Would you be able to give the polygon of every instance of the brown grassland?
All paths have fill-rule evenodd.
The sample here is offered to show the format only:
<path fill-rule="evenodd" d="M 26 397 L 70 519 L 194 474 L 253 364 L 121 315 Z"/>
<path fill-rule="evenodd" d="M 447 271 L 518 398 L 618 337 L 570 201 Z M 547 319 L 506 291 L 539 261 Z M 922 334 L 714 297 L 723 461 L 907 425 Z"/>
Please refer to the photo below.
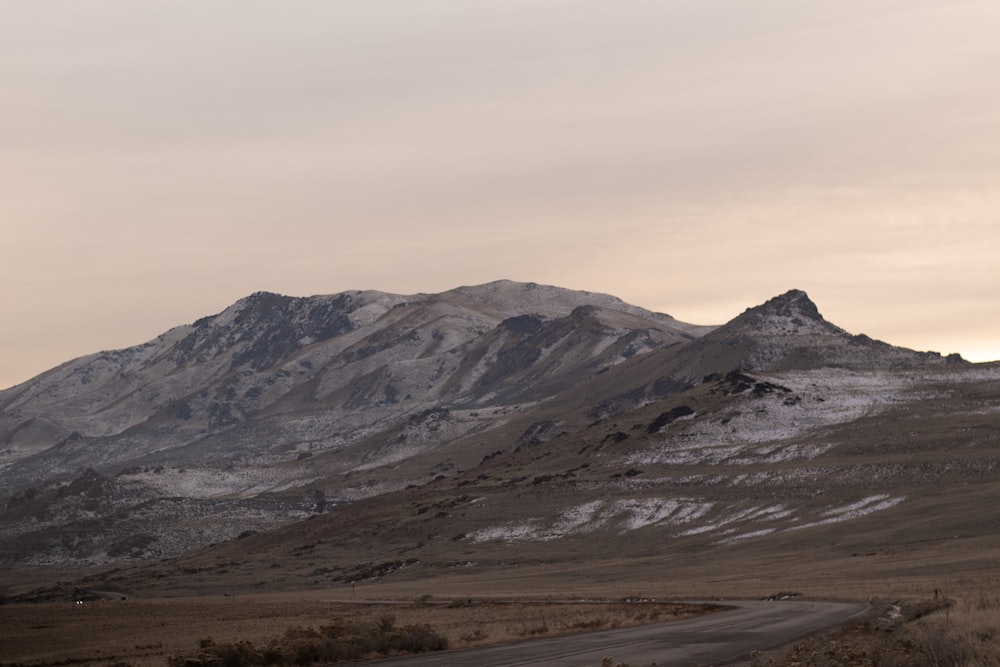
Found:
<path fill-rule="evenodd" d="M 229 667 L 250 664 L 233 655 L 234 648 L 278 646 L 342 625 L 389 629 L 422 626 L 452 648 L 666 621 L 712 610 L 707 606 L 680 607 L 671 603 L 639 600 L 640 593 L 662 601 L 673 597 L 754 598 L 785 592 L 816 598 L 872 601 L 883 611 L 874 619 L 753 658 L 754 667 L 784 667 L 813 665 L 956 666 L 1000 665 L 1000 577 L 941 573 L 940 577 L 903 577 L 811 582 L 797 577 L 776 580 L 733 575 L 722 580 L 639 582 L 634 567 L 605 565 L 589 575 L 586 585 L 575 590 L 564 588 L 555 571 L 545 566 L 497 575 L 478 574 L 434 580 L 420 579 L 323 590 L 261 594 L 112 599 L 77 604 L 71 601 L 0 605 L 0 662 L 4 667 L 74 665 L 155 667 L 213 664 Z M 293 653 L 278 657 L 272 664 L 305 664 Z M 612 602 L 570 602 L 582 596 L 617 600 Z M 230 652 L 211 653 L 212 647 L 223 647 Z M 564 590 L 545 588 L 546 580 Z M 583 573 L 568 571 L 567 579 Z"/>
<path fill-rule="evenodd" d="M 674 620 L 709 611 L 713 606 L 646 602 L 578 603 L 520 600 L 420 600 L 389 604 L 370 603 L 360 604 L 324 599 L 322 594 L 282 594 L 202 598 L 106 600 L 79 604 L 68 602 L 0 606 L 0 625 L 4 628 L 0 646 L 3 665 L 49 666 L 62 665 L 124 665 L 164 667 L 172 657 L 175 665 L 195 664 L 215 647 L 248 643 L 264 649 L 320 633 L 334 626 L 391 630 L 420 626 L 444 640 L 431 648 L 475 646 Z M 297 662 L 293 651 L 290 662 Z"/>

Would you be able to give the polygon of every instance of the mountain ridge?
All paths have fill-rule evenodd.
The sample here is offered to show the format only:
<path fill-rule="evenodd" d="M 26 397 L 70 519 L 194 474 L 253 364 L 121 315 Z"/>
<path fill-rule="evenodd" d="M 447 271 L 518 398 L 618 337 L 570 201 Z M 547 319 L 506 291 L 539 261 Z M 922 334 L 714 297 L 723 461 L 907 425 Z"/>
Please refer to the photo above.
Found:
<path fill-rule="evenodd" d="M 257 291 L 216 314 L 173 329 L 139 346 L 81 357 L 0 393 L 0 497 L 9 497 L 7 514 L 0 513 L 0 534 L 11 544 L 0 560 L 47 559 L 52 562 L 106 562 L 174 556 L 196 546 L 232 539 L 249 530 L 265 530 L 336 507 L 462 475 L 492 459 L 585 432 L 590 424 L 661 406 L 667 424 L 689 418 L 682 404 L 669 405 L 675 396 L 699 395 L 733 373 L 766 373 L 844 368 L 926 371 L 964 366 L 957 359 L 906 350 L 853 335 L 824 320 L 806 293 L 795 289 L 748 310 L 720 328 L 692 325 L 630 305 L 613 296 L 527 283 L 497 281 L 435 294 L 397 295 L 374 291 L 353 291 L 304 298 Z M 778 395 L 779 380 L 755 379 L 745 384 L 755 392 Z M 87 537 L 73 548 L 63 546 L 58 535 L 69 528 Z M 196 529 L 184 522 L 180 506 L 204 518 Z M 715 389 L 729 396 L 738 384 Z"/>

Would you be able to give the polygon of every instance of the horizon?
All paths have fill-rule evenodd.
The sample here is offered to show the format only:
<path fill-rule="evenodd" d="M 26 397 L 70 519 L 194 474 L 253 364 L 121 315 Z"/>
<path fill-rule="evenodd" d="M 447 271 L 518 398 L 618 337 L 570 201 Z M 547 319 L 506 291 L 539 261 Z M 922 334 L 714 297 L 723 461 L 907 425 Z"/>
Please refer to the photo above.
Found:
<path fill-rule="evenodd" d="M 66 359 L 30 377 L 10 385 L 0 385 L 0 391 L 11 388 L 33 379 L 43 373 L 62 364 L 80 358 L 103 352 L 139 346 L 154 339 L 161 334 L 175 327 L 188 326 L 198 319 L 217 315 L 240 300 L 258 292 L 269 292 L 269 290 L 258 290 L 235 300 L 219 311 L 201 315 L 187 322 L 178 323 L 145 339 L 120 348 L 104 348 Z M 676 315 L 668 310 L 657 310 L 623 300 L 627 304 L 644 308 L 651 312 L 668 315 L 684 324 L 717 327 L 724 325 L 748 309 L 762 305 L 767 301 L 799 288 L 791 288 L 763 299 L 758 303 L 750 304 L 734 313 L 724 321 L 712 322 L 704 322 L 690 321 Z M 931 350 L 916 350 L 936 352 L 944 356 L 957 352 L 967 361 L 974 363 L 987 363 L 1000 361 L 1000 359 L 971 358 L 957 351 Z M 331 295 L 353 291 L 370 291 L 349 289 L 330 293 L 302 295 L 292 295 L 270 292 L 294 298 L 307 298 Z M 806 293 L 820 311 L 821 317 L 835 325 L 841 326 L 838 322 L 827 317 L 823 312 L 822 304 L 816 302 L 806 290 L 799 290 Z M 483 283 L 456 285 L 444 291 L 461 287 L 475 287 L 509 279 L 502 278 Z M 421 292 L 406 293 L 390 292 L 389 293 L 405 296 L 416 296 L 422 294 L 436 294 L 440 292 Z M 604 294 L 617 297 L 616 295 L 596 290 L 571 290 Z M 862 331 L 854 331 L 847 329 L 848 333 L 870 335 Z M 900 347 L 907 347 L 891 341 L 882 341 Z M 561 286 L 544 284 L 546 286 L 568 289 Z M 525 284 L 534 281 L 510 281 Z M 876 335 L 871 337 L 880 340 Z M 385 290 L 370 290 L 384 292 Z"/>
<path fill-rule="evenodd" d="M 892 344 L 980 361 L 1000 360 L 1000 269 L 994 256 L 1000 241 L 1000 80 L 999 5 L 986 1 L 870 0 L 807 7 L 792 0 L 690 2 L 522 0 L 302 3 L 289 7 L 260 2 L 172 0 L 37 3 L 12 0 L 0 30 L 0 72 L 9 100 L 0 114 L 4 260 L 0 265 L 0 389 L 15 386 L 75 357 L 137 345 L 263 289 L 296 297 L 368 288 L 401 294 L 430 293 L 506 278 L 608 294 L 692 324 L 720 324 L 788 289 L 804 289 L 829 322 Z"/>

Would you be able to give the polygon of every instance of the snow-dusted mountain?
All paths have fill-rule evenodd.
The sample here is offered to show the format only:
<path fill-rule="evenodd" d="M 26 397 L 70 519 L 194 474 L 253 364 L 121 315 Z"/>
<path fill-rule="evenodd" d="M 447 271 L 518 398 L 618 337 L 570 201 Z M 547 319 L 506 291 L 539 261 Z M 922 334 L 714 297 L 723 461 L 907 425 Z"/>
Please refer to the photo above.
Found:
<path fill-rule="evenodd" d="M 740 378 L 740 373 L 859 371 L 893 373 L 966 367 L 960 359 L 902 349 L 848 333 L 825 321 L 803 291 L 792 291 L 749 310 L 721 328 L 695 326 L 627 304 L 611 296 L 501 280 L 437 294 L 397 295 L 371 291 L 299 298 L 256 292 L 220 313 L 171 330 L 142 346 L 75 359 L 0 394 L 0 498 L 9 498 L 0 519 L 0 558 L 12 562 L 103 562 L 160 557 L 268 529 L 363 499 L 464 475 L 495 458 L 584 431 L 594 420 L 618 417 L 724 381 L 773 395 L 778 381 Z M 622 463 L 682 461 L 762 456 L 756 447 L 781 428 L 746 423 L 749 447 L 719 446 L 711 426 L 702 427 L 703 447 L 650 445 L 630 451 Z M 794 410 L 786 418 L 813 428 L 844 419 L 838 402 Z M 484 543 L 504 530 L 483 526 L 468 533 Z M 548 537 L 552 530 L 535 527 L 520 534 Z M 690 418 L 682 409 L 660 425 Z M 726 424 L 747 422 L 737 410 Z"/>
<path fill-rule="evenodd" d="M 42 474 L 76 475 L 84 466 L 111 470 L 110 466 L 225 463 L 254 458 L 257 464 L 295 460 L 300 456 L 341 449 L 375 431 L 390 428 L 436 408 L 469 409 L 542 400 L 599 371 L 643 352 L 689 341 L 704 330 L 634 307 L 608 296 L 505 281 L 433 295 L 400 296 L 376 292 L 354 292 L 306 298 L 254 293 L 217 315 L 172 330 L 141 346 L 76 359 L 0 394 L 3 479 L 0 489 L 7 491 Z"/>

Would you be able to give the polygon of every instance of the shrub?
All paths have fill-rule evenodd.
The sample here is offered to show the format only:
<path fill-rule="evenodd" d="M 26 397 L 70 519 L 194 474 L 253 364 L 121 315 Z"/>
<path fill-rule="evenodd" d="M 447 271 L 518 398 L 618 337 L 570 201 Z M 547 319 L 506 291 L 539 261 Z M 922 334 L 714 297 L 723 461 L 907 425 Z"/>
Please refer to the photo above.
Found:
<path fill-rule="evenodd" d="M 261 647 L 247 640 L 229 643 L 217 643 L 210 639 L 201 639 L 196 653 L 172 656 L 167 659 L 168 667 L 304 667 L 320 663 L 332 663 L 348 660 L 356 660 L 372 655 L 387 655 L 442 650 L 447 648 L 447 639 L 427 624 L 409 625 L 397 628 L 395 617 L 389 615 L 381 617 L 377 623 L 367 625 L 346 623 L 339 620 L 319 628 L 295 626 L 288 628 L 282 638 L 272 640 Z"/>

